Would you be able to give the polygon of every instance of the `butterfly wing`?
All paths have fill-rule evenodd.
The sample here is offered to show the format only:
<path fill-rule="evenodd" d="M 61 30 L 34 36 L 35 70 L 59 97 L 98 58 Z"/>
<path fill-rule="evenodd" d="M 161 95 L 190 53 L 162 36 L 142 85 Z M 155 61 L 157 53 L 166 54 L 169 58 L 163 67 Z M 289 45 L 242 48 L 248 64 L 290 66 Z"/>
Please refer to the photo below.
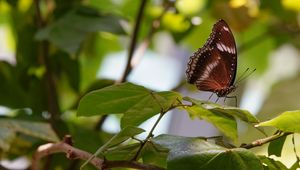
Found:
<path fill-rule="evenodd" d="M 234 38 L 230 29 L 224 20 L 219 20 L 214 26 L 210 37 L 202 48 L 198 49 L 190 58 L 186 72 L 187 76 L 188 82 L 192 84 L 196 84 L 197 88 L 204 91 L 215 91 L 221 89 L 227 88 L 233 84 L 235 79 L 236 73 L 237 58 L 236 49 Z"/>

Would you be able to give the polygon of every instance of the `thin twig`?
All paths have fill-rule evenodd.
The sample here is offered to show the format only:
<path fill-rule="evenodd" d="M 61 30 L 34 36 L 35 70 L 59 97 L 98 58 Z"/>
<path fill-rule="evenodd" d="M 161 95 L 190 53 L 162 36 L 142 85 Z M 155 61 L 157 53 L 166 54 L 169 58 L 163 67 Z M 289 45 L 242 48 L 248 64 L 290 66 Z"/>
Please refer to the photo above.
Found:
<path fill-rule="evenodd" d="M 52 154 L 59 153 L 65 153 L 67 158 L 70 159 L 75 159 L 88 160 L 93 154 L 90 153 L 80 149 L 74 147 L 70 145 L 71 136 L 66 136 L 63 141 L 56 143 L 50 143 L 42 145 L 39 147 L 33 157 L 31 168 L 31 170 L 38 170 L 39 168 L 39 163 L 42 158 Z M 131 168 L 147 170 L 163 170 L 163 168 L 152 165 L 140 163 L 141 162 L 131 161 L 113 161 L 105 160 L 97 157 L 96 157 L 89 162 L 96 168 L 99 169 L 107 169 L 119 167 L 122 168 Z"/>
<path fill-rule="evenodd" d="M 137 39 L 140 28 L 143 15 L 147 0 L 141 0 L 141 2 L 139 10 L 135 21 L 136 21 L 132 37 L 129 48 L 128 53 L 128 57 L 126 67 L 123 75 L 120 81 L 121 82 L 125 82 L 128 76 L 132 69 L 131 61 L 132 61 L 134 51 L 137 43 Z"/>
<path fill-rule="evenodd" d="M 249 149 L 259 146 L 263 145 L 279 138 L 283 136 L 286 136 L 291 134 L 293 133 L 287 132 L 283 132 L 281 133 L 277 133 L 271 136 L 261 139 L 259 139 L 248 144 L 242 144 L 240 147 L 242 148 Z"/>
<path fill-rule="evenodd" d="M 146 144 L 153 135 L 153 132 L 156 127 L 162 118 L 164 116 L 165 112 L 161 112 L 159 116 L 155 123 L 151 129 L 147 137 L 146 138 L 141 144 L 137 152 L 133 158 L 132 160 L 137 160 L 137 159 L 139 156 L 142 150 Z"/>

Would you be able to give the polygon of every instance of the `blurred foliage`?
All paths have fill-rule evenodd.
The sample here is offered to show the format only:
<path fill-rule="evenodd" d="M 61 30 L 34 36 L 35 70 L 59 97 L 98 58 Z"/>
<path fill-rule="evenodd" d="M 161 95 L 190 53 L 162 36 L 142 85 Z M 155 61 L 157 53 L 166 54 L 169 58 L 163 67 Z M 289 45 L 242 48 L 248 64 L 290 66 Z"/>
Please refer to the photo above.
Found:
<path fill-rule="evenodd" d="M 30 159 L 36 148 L 42 143 L 56 141 L 66 134 L 71 134 L 74 140 L 74 146 L 92 152 L 105 143 L 114 135 L 101 130 L 99 123 L 100 116 L 113 113 L 119 113 L 123 114 L 121 121 L 122 127 L 129 125 L 137 126 L 164 109 L 171 107 L 183 98 L 176 92 L 154 92 L 141 86 L 126 84 L 125 90 L 131 86 L 134 90 L 129 93 L 123 94 L 124 90 L 111 86 L 116 80 L 108 80 L 98 76 L 103 61 L 108 54 L 123 51 L 128 49 L 140 3 L 135 0 L 71 0 L 67 1 L 61 0 L 0 0 L 0 60 L 0 106 L 6 108 L 7 112 L 1 113 L 0 122 L 0 151 L 1 159 L 9 159 L 24 156 Z M 149 35 L 164 32 L 172 38 L 178 47 L 188 48 L 191 53 L 203 45 L 211 31 L 212 26 L 219 17 L 226 20 L 232 29 L 236 40 L 238 51 L 238 74 L 242 73 L 247 67 L 256 68 L 256 75 L 261 76 L 269 69 L 272 53 L 278 48 L 285 44 L 289 44 L 300 50 L 300 30 L 299 21 L 300 3 L 296 0 L 274 0 L 270 1 L 248 0 L 148 0 L 143 18 L 140 32 L 137 38 L 138 44 L 149 38 L 150 44 L 149 48 L 154 49 L 154 43 Z M 272 88 L 257 117 L 261 120 L 266 120 L 288 110 L 298 110 L 300 98 L 297 92 L 300 88 L 299 81 L 300 73 L 293 77 L 270 86 Z M 187 100 L 195 105 L 188 110 L 191 117 L 196 117 L 210 121 L 231 139 L 237 140 L 237 130 L 236 117 L 250 124 L 254 122 L 248 111 L 215 106 L 210 103 L 208 105 L 217 108 L 207 108 L 195 100 Z M 144 152 L 140 154 L 141 161 L 164 167 L 176 167 L 180 161 L 190 158 L 199 158 L 197 153 L 185 156 L 179 155 L 167 158 L 169 145 L 164 145 L 153 142 L 145 145 Z M 128 159 L 136 154 L 139 146 L 135 143 L 108 148 L 103 153 L 108 159 Z M 231 150 L 235 154 L 248 155 L 256 166 L 258 159 L 270 167 L 285 167 L 281 163 L 267 157 L 258 157 L 244 150 Z M 60 155 L 53 155 L 51 162 L 51 168 L 67 169 L 74 166 L 78 168 L 78 162 L 68 162 Z M 291 129 L 281 125 L 283 118 L 277 117 L 280 123 L 263 123 L 289 132 Z M 97 115 L 84 120 L 76 117 L 76 109 L 82 96 L 83 98 L 77 114 L 86 116 Z M 11 60 L 2 59 L 3 49 L 12 53 Z M 152 27 L 158 23 L 153 21 L 159 21 L 158 27 L 153 32 Z M 200 114 L 200 110 L 205 110 L 207 114 Z M 219 122 L 221 120 L 231 121 L 229 123 Z M 189 141 L 185 142 L 182 146 L 189 145 Z M 219 150 L 216 154 L 225 154 Z M 117 96 L 121 100 L 114 100 Z M 120 93 L 111 93 L 120 90 Z"/>

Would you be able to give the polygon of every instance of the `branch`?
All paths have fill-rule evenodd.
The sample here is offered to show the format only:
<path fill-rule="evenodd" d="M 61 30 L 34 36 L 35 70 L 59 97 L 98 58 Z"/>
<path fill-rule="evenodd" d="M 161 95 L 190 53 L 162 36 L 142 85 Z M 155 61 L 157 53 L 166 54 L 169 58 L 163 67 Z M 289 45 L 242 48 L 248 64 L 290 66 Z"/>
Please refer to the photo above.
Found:
<path fill-rule="evenodd" d="M 138 13 L 137 18 L 136 16 L 136 21 L 132 37 L 130 44 L 128 53 L 128 57 L 126 67 L 123 75 L 120 81 L 121 82 L 125 82 L 128 76 L 132 69 L 131 61 L 132 61 L 134 50 L 136 46 L 138 34 L 139 32 L 142 18 L 146 4 L 147 0 L 142 0 L 141 3 Z"/>
<path fill-rule="evenodd" d="M 286 136 L 292 134 L 291 132 L 279 132 L 271 136 L 261 139 L 259 139 L 248 144 L 242 144 L 240 147 L 242 148 L 249 149 L 259 146 L 263 145 L 279 138 L 283 136 Z"/>
<path fill-rule="evenodd" d="M 75 159 L 88 160 L 93 154 L 90 153 L 79 149 L 72 146 L 72 140 L 70 135 L 66 135 L 63 140 L 63 141 L 56 143 L 50 143 L 39 146 L 36 152 L 33 156 L 32 164 L 31 166 L 31 170 L 39 170 L 39 163 L 42 158 L 52 154 L 59 153 L 65 153 L 67 158 L 70 159 Z M 128 168 L 132 168 L 144 170 L 164 170 L 164 168 L 161 168 L 153 165 L 145 164 L 139 162 L 133 161 L 109 161 L 96 157 L 90 161 L 91 164 L 98 169 L 107 169 L 119 167 Z"/>
<path fill-rule="evenodd" d="M 47 95 L 47 109 L 51 115 L 51 123 L 53 128 L 58 132 L 55 127 L 54 125 L 59 116 L 60 111 L 58 101 L 56 86 L 53 75 L 52 75 L 49 62 L 49 43 L 46 41 L 40 41 L 38 45 L 38 55 L 39 62 L 40 64 L 45 66 L 46 70 L 45 76 L 44 79 L 44 83 Z M 41 14 L 40 5 L 40 0 L 34 0 L 35 11 L 36 15 L 36 23 L 38 28 L 41 29 L 45 26 L 46 22 L 43 19 Z"/>

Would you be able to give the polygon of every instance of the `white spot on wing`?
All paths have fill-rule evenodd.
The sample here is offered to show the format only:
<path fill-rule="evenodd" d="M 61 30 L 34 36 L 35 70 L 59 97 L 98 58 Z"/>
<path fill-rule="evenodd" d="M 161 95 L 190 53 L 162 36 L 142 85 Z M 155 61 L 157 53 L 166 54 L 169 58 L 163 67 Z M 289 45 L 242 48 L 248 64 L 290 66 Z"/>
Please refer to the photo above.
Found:
<path fill-rule="evenodd" d="M 231 54 L 235 54 L 235 49 L 236 48 L 227 46 L 220 42 L 221 43 L 218 43 L 216 44 L 218 49 L 221 51 L 225 51 L 231 53 Z"/>
<path fill-rule="evenodd" d="M 221 44 L 219 43 L 217 43 L 217 47 L 220 51 L 224 51 L 224 50 Z"/>
<path fill-rule="evenodd" d="M 228 32 L 229 32 L 229 29 L 225 26 L 223 26 L 223 29 Z"/>
<path fill-rule="evenodd" d="M 204 80 L 208 78 L 213 69 L 218 65 L 219 61 L 220 60 L 217 60 L 207 65 L 205 71 L 201 77 L 200 76 L 200 80 Z"/>

